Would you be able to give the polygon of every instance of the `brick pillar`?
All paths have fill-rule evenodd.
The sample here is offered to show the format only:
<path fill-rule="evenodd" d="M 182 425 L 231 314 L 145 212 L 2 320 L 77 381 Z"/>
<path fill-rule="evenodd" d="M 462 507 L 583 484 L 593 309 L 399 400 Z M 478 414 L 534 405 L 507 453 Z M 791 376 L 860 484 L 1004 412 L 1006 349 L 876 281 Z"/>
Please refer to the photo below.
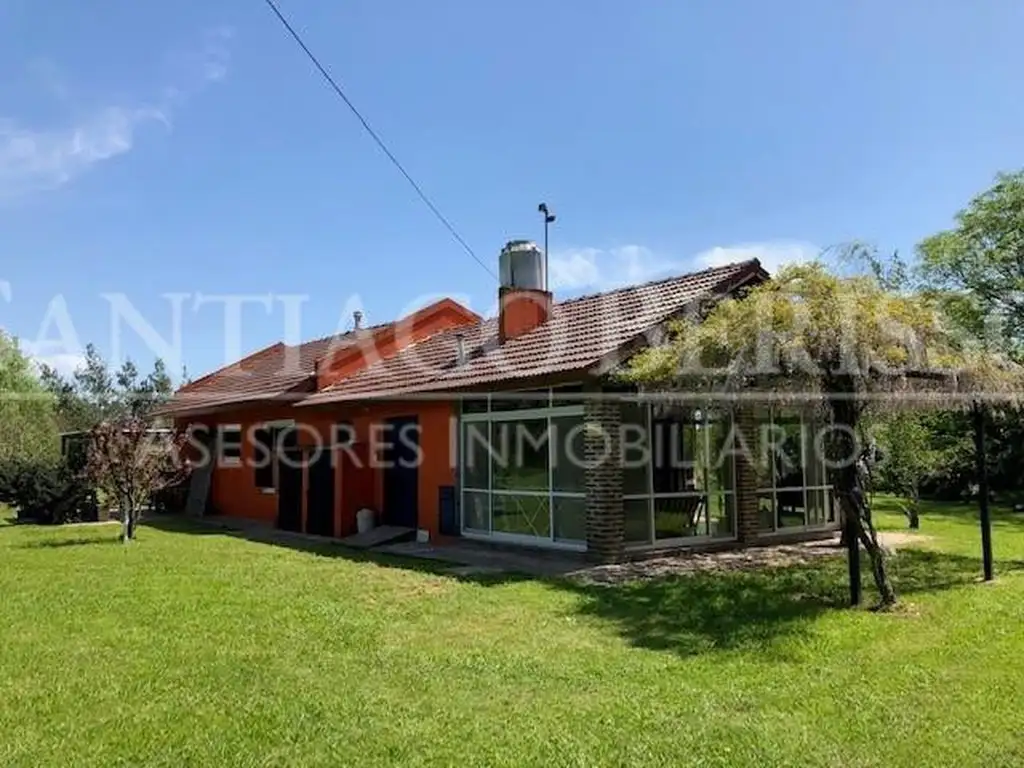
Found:
<path fill-rule="evenodd" d="M 621 403 L 612 399 L 588 398 L 585 403 L 584 451 L 586 462 L 586 533 L 588 557 L 599 562 L 618 562 L 624 555 L 625 523 L 622 495 L 621 436 Z"/>
<path fill-rule="evenodd" d="M 759 522 L 757 490 L 758 486 L 758 472 L 756 464 L 758 447 L 757 438 L 757 422 L 755 414 L 756 405 L 739 404 L 734 412 L 734 418 L 736 485 L 736 530 L 738 540 L 742 543 L 751 543 L 758 537 Z"/>

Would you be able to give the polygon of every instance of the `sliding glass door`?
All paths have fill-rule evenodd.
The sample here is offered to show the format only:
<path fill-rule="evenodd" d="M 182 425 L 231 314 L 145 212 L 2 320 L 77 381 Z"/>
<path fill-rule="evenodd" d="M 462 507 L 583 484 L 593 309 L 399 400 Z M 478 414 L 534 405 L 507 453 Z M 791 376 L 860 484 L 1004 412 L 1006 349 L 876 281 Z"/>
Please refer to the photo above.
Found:
<path fill-rule="evenodd" d="M 464 404 L 460 425 L 460 478 L 462 498 L 462 529 L 465 536 L 578 549 L 585 546 L 585 504 L 582 402 L 567 400 L 546 391 L 537 393 L 516 393 L 502 397 L 484 397 Z"/>
<path fill-rule="evenodd" d="M 730 539 L 734 537 L 734 481 L 731 421 L 726 417 L 704 409 L 674 408 L 640 402 L 625 402 L 622 410 L 623 468 L 623 499 L 626 522 L 626 542 L 635 546 L 679 543 L 692 540 Z"/>

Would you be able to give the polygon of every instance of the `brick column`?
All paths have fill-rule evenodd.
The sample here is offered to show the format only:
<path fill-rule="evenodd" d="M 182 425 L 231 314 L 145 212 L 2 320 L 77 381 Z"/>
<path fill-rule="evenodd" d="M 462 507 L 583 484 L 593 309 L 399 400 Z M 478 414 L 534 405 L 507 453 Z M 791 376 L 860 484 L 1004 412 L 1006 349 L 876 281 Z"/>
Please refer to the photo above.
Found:
<path fill-rule="evenodd" d="M 621 403 L 612 399 L 588 398 L 585 402 L 585 418 L 584 451 L 586 462 L 586 533 L 588 557 L 599 562 L 618 562 L 624 555 L 625 523 L 622 495 L 621 436 Z"/>
<path fill-rule="evenodd" d="M 758 480 L 758 472 L 756 464 L 758 447 L 757 438 L 757 422 L 755 414 L 756 405 L 740 403 L 734 411 L 734 434 L 736 439 L 733 448 L 736 452 L 735 460 L 736 476 L 736 529 L 738 541 L 742 543 L 750 543 L 757 539 L 759 527 L 758 500 L 757 496 Z"/>

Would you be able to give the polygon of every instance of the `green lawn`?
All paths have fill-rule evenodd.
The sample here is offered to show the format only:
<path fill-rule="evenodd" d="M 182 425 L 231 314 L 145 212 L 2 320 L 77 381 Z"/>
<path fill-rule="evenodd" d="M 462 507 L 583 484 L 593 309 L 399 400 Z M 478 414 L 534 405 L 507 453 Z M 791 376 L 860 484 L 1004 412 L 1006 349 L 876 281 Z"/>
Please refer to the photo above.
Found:
<path fill-rule="evenodd" d="M 117 526 L 48 529 L 0 524 L 0 765 L 459 765 L 959 765 L 1010 766 L 1024 759 L 1024 515 L 1000 514 L 995 529 L 998 582 L 987 586 L 973 582 L 980 570 L 977 521 L 961 507 L 930 507 L 922 519 L 927 548 L 901 553 L 892 565 L 905 607 L 891 616 L 845 609 L 844 562 L 752 574 L 706 575 L 608 589 L 516 579 L 462 580 L 402 564 L 349 557 L 336 548 L 297 550 L 206 531 L 143 528 L 139 543 L 126 548 L 115 543 Z M 903 527 L 896 514 L 881 514 L 885 526 Z"/>

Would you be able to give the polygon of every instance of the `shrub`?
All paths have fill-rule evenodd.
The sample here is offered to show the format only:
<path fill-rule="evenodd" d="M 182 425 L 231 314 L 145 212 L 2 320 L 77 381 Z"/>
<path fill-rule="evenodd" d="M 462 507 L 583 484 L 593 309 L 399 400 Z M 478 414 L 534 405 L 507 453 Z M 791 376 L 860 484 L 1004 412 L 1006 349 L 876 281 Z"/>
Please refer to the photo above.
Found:
<path fill-rule="evenodd" d="M 19 520 L 32 521 L 43 524 L 57 524 L 98 520 L 99 512 L 95 490 L 83 474 L 72 471 L 62 460 L 48 459 L 9 459 L 0 463 L 0 501 L 16 509 Z"/>

